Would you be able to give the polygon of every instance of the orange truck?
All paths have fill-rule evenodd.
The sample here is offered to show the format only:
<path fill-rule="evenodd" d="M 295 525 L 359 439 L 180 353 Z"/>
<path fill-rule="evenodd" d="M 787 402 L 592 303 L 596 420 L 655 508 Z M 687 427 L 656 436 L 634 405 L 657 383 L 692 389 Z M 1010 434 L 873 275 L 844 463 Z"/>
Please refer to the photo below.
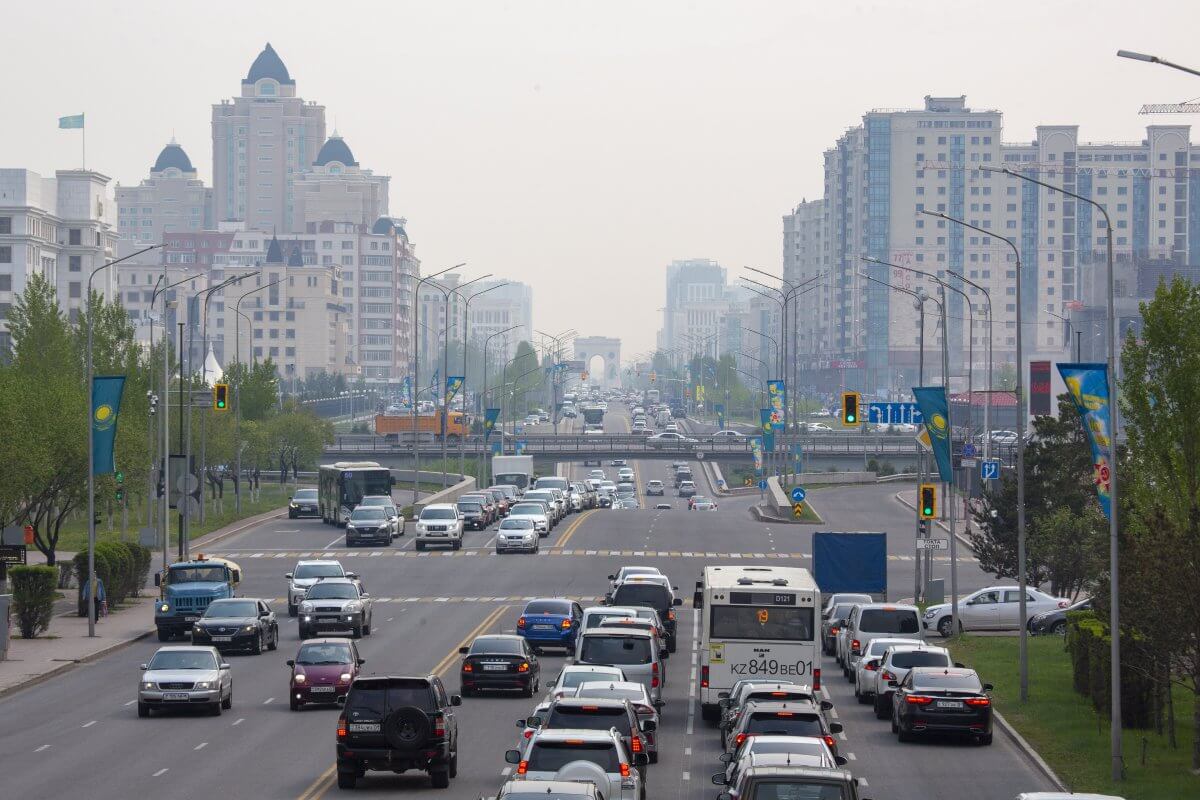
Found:
<path fill-rule="evenodd" d="M 440 440 L 442 433 L 442 410 L 433 414 L 419 415 L 415 418 L 416 425 L 414 430 L 414 419 L 412 415 L 377 415 L 375 419 L 375 432 L 390 442 L 411 441 L 415 430 L 417 436 L 431 436 L 436 440 Z M 448 442 L 455 442 L 469 434 L 469 420 L 465 413 L 451 410 L 445 431 Z"/>

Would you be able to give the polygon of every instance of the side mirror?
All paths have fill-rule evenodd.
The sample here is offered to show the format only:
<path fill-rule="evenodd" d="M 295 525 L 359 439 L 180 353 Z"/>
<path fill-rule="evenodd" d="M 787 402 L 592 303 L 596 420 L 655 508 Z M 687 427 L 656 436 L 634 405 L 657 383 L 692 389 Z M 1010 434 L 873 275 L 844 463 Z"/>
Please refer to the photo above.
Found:
<path fill-rule="evenodd" d="M 290 580 L 294 578 L 294 573 L 289 572 L 285 574 L 285 578 Z"/>
<path fill-rule="evenodd" d="M 519 764 L 521 759 L 521 753 L 517 750 L 514 749 L 505 751 L 505 762 L 511 764 Z"/>
<path fill-rule="evenodd" d="M 834 734 L 841 733 L 843 730 L 843 725 L 837 722 L 833 722 L 828 725 L 830 732 Z"/>
<path fill-rule="evenodd" d="M 296 660 L 290 659 L 285 662 L 286 665 L 290 667 L 294 667 L 295 665 L 295 661 Z"/>
<path fill-rule="evenodd" d="M 364 658 L 359 658 L 357 661 L 357 666 L 361 666 L 366 663 L 366 659 Z"/>
<path fill-rule="evenodd" d="M 719 762 L 724 763 L 730 763 L 733 759 L 733 754 L 729 752 L 722 752 L 718 757 Z"/>
<path fill-rule="evenodd" d="M 718 698 L 723 700 L 730 698 L 730 693 L 727 691 L 722 691 L 718 693 Z"/>
<path fill-rule="evenodd" d="M 712 783 L 715 785 L 723 786 L 727 785 L 727 780 L 726 773 L 720 772 L 721 773 L 716 773 L 711 776 Z"/>
<path fill-rule="evenodd" d="M 145 662 L 140 665 L 140 670 L 144 671 L 148 670 L 148 666 Z"/>
<path fill-rule="evenodd" d="M 370 597 L 369 592 L 368 592 L 364 589 L 361 593 L 362 598 L 363 597 Z"/>
<path fill-rule="evenodd" d="M 634 755 L 634 761 L 635 765 L 640 766 L 646 766 L 649 762 L 649 758 L 647 753 L 642 752 Z"/>
<path fill-rule="evenodd" d="M 270 610 L 266 610 L 261 612 L 260 611 L 259 617 L 262 618 L 268 617 L 272 614 Z"/>
<path fill-rule="evenodd" d="M 964 664 L 960 662 L 954 662 L 954 666 L 957 668 L 965 668 Z"/>
<path fill-rule="evenodd" d="M 469 651 L 469 646 L 461 646 L 458 651 L 461 654 L 466 655 Z"/>
<path fill-rule="evenodd" d="M 823 700 L 820 704 L 821 709 L 824 711 L 828 711 L 833 709 L 834 705 L 831 701 Z"/>
<path fill-rule="evenodd" d="M 460 695 L 454 694 L 450 696 L 450 706 L 462 706 L 462 699 Z"/>
<path fill-rule="evenodd" d="M 660 710 L 666 705 L 665 701 L 660 699 L 661 700 L 654 701 L 653 705 L 655 709 Z"/>
<path fill-rule="evenodd" d="M 240 569 L 232 569 L 231 572 L 231 581 L 234 583 L 240 583 L 241 579 L 241 573 Z"/>
<path fill-rule="evenodd" d="M 639 726 L 640 730 L 644 732 L 653 732 L 657 730 L 657 721 L 650 719 L 640 721 Z"/>
<path fill-rule="evenodd" d="M 834 757 L 835 763 L 839 766 L 843 766 L 848 763 L 848 759 L 845 757 L 839 755 Z"/>
<path fill-rule="evenodd" d="M 683 603 L 682 598 L 675 598 L 673 601 L 672 605 L 677 607 L 682 606 Z"/>
<path fill-rule="evenodd" d="M 717 800 L 732 800 L 732 795 L 727 792 L 723 792 L 718 795 Z"/>
<path fill-rule="evenodd" d="M 888 681 L 887 686 L 891 689 L 895 689 L 899 686 L 897 682 L 893 680 L 894 681 Z"/>
<path fill-rule="evenodd" d="M 616 580 L 616 576 L 615 574 L 611 574 L 607 576 L 608 580 L 612 581 Z"/>
<path fill-rule="evenodd" d="M 659 656 L 660 660 L 666 660 L 669 656 L 669 651 L 666 649 L 661 649 L 659 652 Z"/>
<path fill-rule="evenodd" d="M 989 692 L 993 690 L 993 685 L 989 683 L 984 683 L 982 686 L 983 690 Z"/>
<path fill-rule="evenodd" d="M 604 605 L 611 605 L 613 598 L 611 593 L 606 593 L 604 597 Z"/>
<path fill-rule="evenodd" d="M 359 575 L 356 573 L 350 572 L 346 572 L 344 577 L 351 579 L 358 579 Z"/>
<path fill-rule="evenodd" d="M 162 577 L 161 573 L 155 573 L 154 578 L 154 585 L 159 588 L 162 584 Z"/>
<path fill-rule="evenodd" d="M 230 670 L 232 666 L 228 663 L 222 663 L 219 665 L 219 669 L 223 671 Z"/>
<path fill-rule="evenodd" d="M 518 719 L 515 724 L 515 728 L 516 727 L 520 729 L 524 729 L 527 725 L 527 719 Z"/>

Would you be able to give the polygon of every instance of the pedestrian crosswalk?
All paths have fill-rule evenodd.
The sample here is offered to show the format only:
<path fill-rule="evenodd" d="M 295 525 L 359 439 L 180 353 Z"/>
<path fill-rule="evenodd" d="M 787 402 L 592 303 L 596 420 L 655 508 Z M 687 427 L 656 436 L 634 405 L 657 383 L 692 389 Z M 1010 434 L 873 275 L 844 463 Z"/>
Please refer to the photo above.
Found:
<path fill-rule="evenodd" d="M 511 555 L 498 556 L 492 549 L 462 549 L 464 550 L 412 551 L 380 550 L 370 551 L 359 550 L 281 551 L 216 550 L 211 553 L 238 561 L 260 559 L 321 559 L 374 558 L 434 559 L 445 558 L 481 558 L 488 557 L 519 558 Z M 562 549 L 548 548 L 530 556 L 535 558 L 584 557 L 691 558 L 713 560 L 736 560 L 747 559 L 770 560 L 811 560 L 811 553 L 789 552 L 722 552 L 592 549 Z M 889 555 L 887 560 L 897 562 L 911 562 L 915 558 L 910 555 Z M 949 563 L 949 557 L 934 557 L 934 563 Z M 958 558 L 959 563 L 975 563 L 971 558 Z"/>

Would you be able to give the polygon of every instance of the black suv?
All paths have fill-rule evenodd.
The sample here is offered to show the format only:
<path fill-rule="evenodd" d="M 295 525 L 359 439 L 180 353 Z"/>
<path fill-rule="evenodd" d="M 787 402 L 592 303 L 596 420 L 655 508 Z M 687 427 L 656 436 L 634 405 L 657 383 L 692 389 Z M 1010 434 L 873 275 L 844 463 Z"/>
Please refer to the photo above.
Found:
<path fill-rule="evenodd" d="M 337 728 L 337 780 L 339 788 L 353 788 L 367 770 L 402 772 L 414 768 L 429 772 L 433 788 L 448 788 L 450 779 L 456 777 L 459 742 L 455 707 L 462 704 L 459 695 L 448 695 L 440 678 L 431 675 L 424 677 L 359 677 L 351 684 Z"/>

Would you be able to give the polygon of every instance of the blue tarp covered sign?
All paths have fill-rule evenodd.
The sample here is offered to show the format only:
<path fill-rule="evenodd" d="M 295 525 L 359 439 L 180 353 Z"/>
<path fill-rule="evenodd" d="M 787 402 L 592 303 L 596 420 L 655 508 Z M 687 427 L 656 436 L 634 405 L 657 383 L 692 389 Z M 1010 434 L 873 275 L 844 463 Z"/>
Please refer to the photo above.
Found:
<path fill-rule="evenodd" d="M 813 536 L 813 552 L 814 578 L 823 594 L 838 592 L 852 592 L 887 595 L 887 534 L 868 532 L 815 532 Z"/>

